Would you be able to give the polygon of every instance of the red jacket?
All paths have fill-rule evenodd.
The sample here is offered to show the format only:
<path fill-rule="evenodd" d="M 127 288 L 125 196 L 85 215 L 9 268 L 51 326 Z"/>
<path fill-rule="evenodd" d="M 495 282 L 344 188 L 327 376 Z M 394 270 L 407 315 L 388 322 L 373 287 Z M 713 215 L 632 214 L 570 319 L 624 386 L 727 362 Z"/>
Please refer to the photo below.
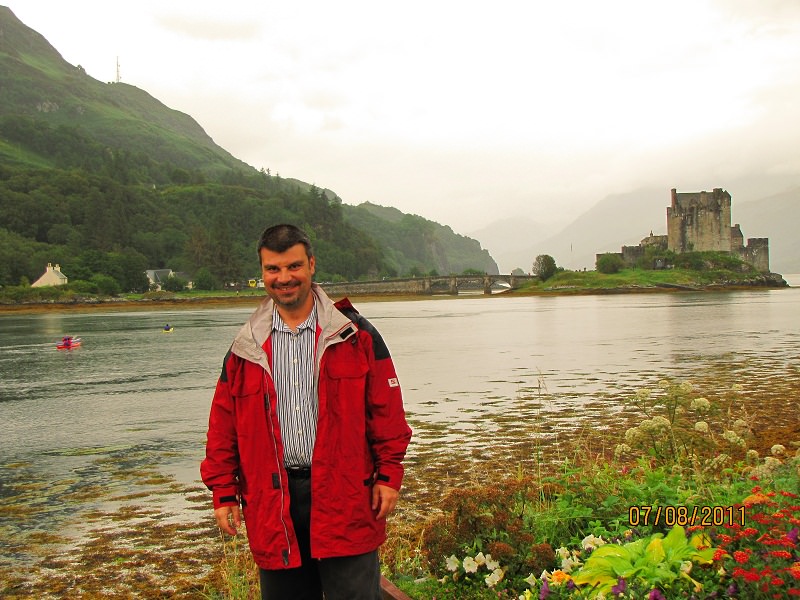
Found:
<path fill-rule="evenodd" d="M 378 332 L 345 299 L 335 305 L 317 285 L 313 285 L 318 317 L 315 373 L 318 378 L 319 413 L 312 465 L 311 553 L 314 559 L 354 555 L 376 550 L 385 540 L 385 520 L 377 520 L 371 508 L 372 483 L 376 481 L 399 490 L 403 474 L 402 461 L 412 433 L 405 420 L 400 388 L 390 355 Z M 214 508 L 241 503 L 251 550 L 257 564 L 264 569 L 300 567 L 300 555 L 289 509 L 287 475 L 283 465 L 283 450 L 277 414 L 277 399 L 265 343 L 272 330 L 273 302 L 267 298 L 239 331 L 226 357 L 211 406 L 205 459 L 201 463 L 201 477 L 213 494 Z"/>

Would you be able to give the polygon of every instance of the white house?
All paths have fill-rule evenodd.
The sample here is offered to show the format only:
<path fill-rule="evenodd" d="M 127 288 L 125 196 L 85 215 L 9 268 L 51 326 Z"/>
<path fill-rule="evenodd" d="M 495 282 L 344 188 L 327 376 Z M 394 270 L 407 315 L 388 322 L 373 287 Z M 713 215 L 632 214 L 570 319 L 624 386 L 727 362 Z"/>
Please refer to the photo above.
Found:
<path fill-rule="evenodd" d="M 61 272 L 59 263 L 53 266 L 52 263 L 48 263 L 44 274 L 31 285 L 31 287 L 57 286 L 66 285 L 68 282 L 68 278 Z"/>
<path fill-rule="evenodd" d="M 146 275 L 149 281 L 151 288 L 158 291 L 162 290 L 162 285 L 166 282 L 168 278 L 172 277 L 176 274 L 170 269 L 154 269 L 152 270 L 146 270 Z"/>

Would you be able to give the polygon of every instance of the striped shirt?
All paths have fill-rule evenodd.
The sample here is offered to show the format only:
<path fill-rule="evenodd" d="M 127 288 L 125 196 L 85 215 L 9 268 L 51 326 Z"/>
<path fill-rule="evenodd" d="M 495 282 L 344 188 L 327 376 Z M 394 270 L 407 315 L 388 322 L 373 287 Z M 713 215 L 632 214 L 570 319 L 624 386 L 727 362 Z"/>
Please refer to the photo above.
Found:
<path fill-rule="evenodd" d="M 284 448 L 284 464 L 288 467 L 310 467 L 316 435 L 318 412 L 318 399 L 314 371 L 314 361 L 317 315 L 316 304 L 311 313 L 294 333 L 285 323 L 276 309 L 273 316 L 273 327 L 271 335 L 273 377 L 277 394 L 277 411 Z"/>

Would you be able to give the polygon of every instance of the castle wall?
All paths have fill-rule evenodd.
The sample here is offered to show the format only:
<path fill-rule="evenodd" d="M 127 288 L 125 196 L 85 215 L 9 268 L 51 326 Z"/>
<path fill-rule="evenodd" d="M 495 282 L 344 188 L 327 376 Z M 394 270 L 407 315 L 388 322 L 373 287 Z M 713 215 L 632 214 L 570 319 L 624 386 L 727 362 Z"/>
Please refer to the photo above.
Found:
<path fill-rule="evenodd" d="M 742 260 L 750 264 L 760 272 L 770 272 L 769 265 L 769 247 L 768 238 L 748 238 L 747 245 L 741 248 L 737 253 Z"/>
<path fill-rule="evenodd" d="M 671 191 L 672 203 L 667 209 L 668 248 L 677 253 L 696 251 L 731 251 L 731 197 L 729 193 L 717 187 L 711 193 L 705 192 L 678 193 L 674 187 Z"/>

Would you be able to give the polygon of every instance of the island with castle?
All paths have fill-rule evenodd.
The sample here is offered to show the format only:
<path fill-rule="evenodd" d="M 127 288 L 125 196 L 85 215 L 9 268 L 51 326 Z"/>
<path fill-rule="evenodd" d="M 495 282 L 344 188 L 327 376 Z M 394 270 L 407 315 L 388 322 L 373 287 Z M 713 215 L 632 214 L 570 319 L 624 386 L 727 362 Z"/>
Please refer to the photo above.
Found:
<path fill-rule="evenodd" d="M 679 193 L 674 187 L 671 191 L 671 204 L 667 209 L 667 235 L 653 235 L 652 232 L 636 246 L 623 246 L 619 254 L 626 265 L 635 265 L 645 254 L 646 249 L 653 248 L 664 251 L 668 250 L 677 254 L 689 252 L 700 252 L 704 251 L 727 252 L 738 257 L 761 273 L 770 273 L 769 264 L 769 238 L 748 238 L 746 244 L 739 224 L 731 225 L 731 194 L 720 188 L 716 188 L 710 193 L 706 191 Z M 657 264 L 656 268 L 666 266 Z"/>

